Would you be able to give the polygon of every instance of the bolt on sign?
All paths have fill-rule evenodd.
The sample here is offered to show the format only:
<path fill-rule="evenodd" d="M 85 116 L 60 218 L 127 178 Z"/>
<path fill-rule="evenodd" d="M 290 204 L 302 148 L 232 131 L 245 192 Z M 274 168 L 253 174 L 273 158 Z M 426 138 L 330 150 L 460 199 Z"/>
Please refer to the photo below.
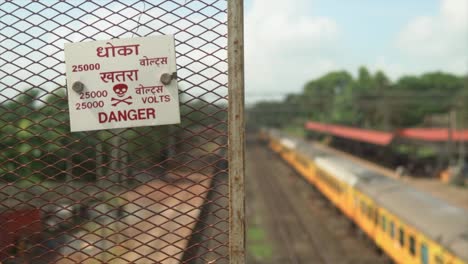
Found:
<path fill-rule="evenodd" d="M 68 97 L 70 117 L 71 132 L 82 131 L 160 125 L 180 123 L 180 115 L 176 69 L 174 37 L 170 35 L 137 38 L 119 39 L 65 44 L 65 55 Z"/>

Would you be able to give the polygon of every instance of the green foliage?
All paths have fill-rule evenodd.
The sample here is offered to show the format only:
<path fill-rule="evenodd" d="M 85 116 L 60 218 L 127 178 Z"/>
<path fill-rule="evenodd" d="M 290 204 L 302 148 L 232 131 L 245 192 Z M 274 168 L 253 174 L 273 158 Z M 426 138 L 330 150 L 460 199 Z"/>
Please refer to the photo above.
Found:
<path fill-rule="evenodd" d="M 422 126 L 427 117 L 446 114 L 452 109 L 458 109 L 468 112 L 468 108 L 465 102 L 468 95 L 468 88 L 465 84 L 465 78 L 446 73 L 438 72 L 429 73 L 418 76 L 405 76 L 392 83 L 383 71 L 378 71 L 374 74 L 370 73 L 365 67 L 360 67 L 356 80 L 346 71 L 331 72 L 315 80 L 306 83 L 301 94 L 290 94 L 282 101 L 262 101 L 247 110 L 249 125 L 284 127 L 307 120 L 311 120 L 328 123 L 334 123 L 383 130 L 390 130 L 401 127 Z"/>
<path fill-rule="evenodd" d="M 146 170 L 153 167 L 167 157 L 167 144 L 171 139 L 173 144 L 177 144 L 180 140 L 178 133 L 184 132 L 181 127 L 171 126 L 141 127 L 128 129 L 70 133 L 68 106 L 65 88 L 59 88 L 51 92 L 46 92 L 37 88 L 31 88 L 16 95 L 0 104 L 0 146 L 2 150 L 0 157 L 0 177 L 5 182 L 30 183 L 52 181 L 74 180 L 95 181 L 98 177 L 108 175 L 117 171 L 125 176 L 129 168 Z M 182 109 L 183 122 L 182 127 L 212 127 L 218 129 L 225 129 L 226 121 L 225 105 L 213 104 L 200 100 L 184 103 Z M 114 168 L 110 164 L 120 164 Z"/>
<path fill-rule="evenodd" d="M 425 74 L 419 77 L 413 76 L 407 76 L 398 80 L 394 88 L 394 93 L 401 99 L 395 103 L 394 123 L 399 126 L 414 126 L 422 123 L 424 117 L 434 114 L 441 114 L 449 112 L 451 109 L 456 108 L 457 94 L 467 89 L 464 85 L 464 79 L 455 75 L 438 72 Z"/>

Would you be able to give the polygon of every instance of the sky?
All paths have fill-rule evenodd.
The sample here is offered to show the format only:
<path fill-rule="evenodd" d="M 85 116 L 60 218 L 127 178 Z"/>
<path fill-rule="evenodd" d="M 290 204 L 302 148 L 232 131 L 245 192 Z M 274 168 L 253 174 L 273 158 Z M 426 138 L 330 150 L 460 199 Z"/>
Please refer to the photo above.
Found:
<path fill-rule="evenodd" d="M 150 0 L 146 1 L 136 0 L 115 1 L 109 0 L 99 0 L 89 1 L 85 0 L 63 1 L 56 0 L 42 1 L 19 0 L 4 2 L 0 1 L 0 102 L 7 100 L 25 89 L 36 87 L 49 92 L 65 85 L 65 58 L 63 48 L 65 43 L 122 38 L 167 34 L 175 35 L 178 55 L 177 59 L 179 82 L 179 88 L 182 92 L 181 100 L 189 100 L 196 96 L 212 102 L 224 103 L 227 90 L 224 84 L 227 83 L 226 39 L 227 27 L 223 22 L 227 20 L 227 14 L 223 12 L 228 4 L 224 1 Z"/>
<path fill-rule="evenodd" d="M 346 70 L 355 76 L 360 66 L 366 66 L 372 73 L 382 70 L 394 81 L 405 75 L 416 75 L 433 71 L 444 71 L 460 75 L 468 73 L 468 0 L 262 0 L 245 0 L 245 46 L 246 100 L 248 104 L 263 99 L 280 99 L 286 94 L 300 92 L 306 82 L 318 78 L 331 71 Z M 90 2 L 84 2 L 71 9 L 67 2 L 50 2 L 53 8 L 45 8 L 40 4 L 24 0 L 17 0 L 16 5 L 4 3 L 0 9 L 0 64 L 4 64 L 0 73 L 0 90 L 4 84 L 19 89 L 30 87 L 33 83 L 47 89 L 53 89 L 64 83 L 63 43 L 101 39 L 164 34 L 172 34 L 178 31 L 174 26 L 187 29 L 194 35 L 201 34 L 203 28 L 191 27 L 193 20 L 212 30 L 200 36 L 206 39 L 214 39 L 214 43 L 206 43 L 181 31 L 175 36 L 178 41 L 190 41 L 192 46 L 201 48 L 212 56 L 205 56 L 201 53 L 190 52 L 191 59 L 201 63 L 190 63 L 186 57 L 178 58 L 178 65 L 186 65 L 190 72 L 180 72 L 181 77 L 199 72 L 214 78 L 227 69 L 225 61 L 226 51 L 220 47 L 225 46 L 226 27 L 219 27 L 219 21 L 225 21 L 226 13 L 218 14 L 215 20 L 205 20 L 203 16 L 192 15 L 185 19 L 189 11 L 179 5 L 183 3 L 196 10 L 200 6 L 206 6 L 211 0 L 201 2 L 182 0 L 167 1 L 153 0 L 147 5 L 137 0 L 125 0 L 127 7 L 120 3 L 107 0 L 98 1 L 107 8 L 97 8 Z M 204 93 L 205 89 L 213 89 L 220 83 L 225 83 L 225 76 L 221 79 L 194 90 L 194 94 Z M 153 19 L 172 9 L 171 5 L 176 7 L 176 14 L 165 14 L 163 19 Z M 219 12 L 212 8 L 202 9 L 207 17 Z M 38 11 L 43 17 L 31 16 L 29 9 Z M 178 46 L 179 53 L 187 52 L 187 45 Z M 201 70 L 209 64 L 212 72 L 206 73 Z M 218 1 L 219 8 L 224 9 L 227 2 Z M 0 96 L 0 101 L 11 94 L 3 92 Z M 52 33 L 45 32 L 43 28 L 54 28 Z M 55 17 L 57 12 L 63 12 L 68 15 Z M 17 6 L 21 2 L 29 4 L 21 8 Z M 108 20 L 117 25 L 109 28 Z M 39 51 L 32 51 L 30 46 L 38 47 Z M 198 76 L 197 83 L 207 76 Z M 84 24 L 93 25 L 82 28 Z M 19 34 L 22 30 L 28 34 Z M 83 14 L 84 10 L 91 14 Z M 109 17 L 110 12 L 116 13 Z"/>
<path fill-rule="evenodd" d="M 248 103 L 263 99 L 278 99 L 288 93 L 299 93 L 307 81 L 315 79 L 331 71 L 346 70 L 356 77 L 357 69 L 361 66 L 365 66 L 372 72 L 382 69 L 393 82 L 404 75 L 418 75 L 433 71 L 443 71 L 459 75 L 468 73 L 468 0 L 341 0 L 246 0 L 244 8 L 245 24 L 246 95 Z"/>

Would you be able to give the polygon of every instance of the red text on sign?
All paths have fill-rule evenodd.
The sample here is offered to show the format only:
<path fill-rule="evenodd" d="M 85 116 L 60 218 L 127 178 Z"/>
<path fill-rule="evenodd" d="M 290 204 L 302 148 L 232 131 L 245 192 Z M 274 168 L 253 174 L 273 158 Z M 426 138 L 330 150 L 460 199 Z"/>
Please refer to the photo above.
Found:
<path fill-rule="evenodd" d="M 159 96 L 153 96 L 145 97 L 141 98 L 143 103 L 145 104 L 148 103 L 155 103 L 170 102 L 170 95 L 163 95 Z"/>
<path fill-rule="evenodd" d="M 158 68 L 160 64 L 167 64 L 167 59 L 169 58 L 165 57 L 149 58 L 147 56 L 143 56 L 143 59 L 140 59 L 140 65 L 145 66 L 154 65 L 154 64 L 158 66 Z"/>
<path fill-rule="evenodd" d="M 97 56 L 100 57 L 115 57 L 117 52 L 117 55 L 121 56 L 125 56 L 132 55 L 134 52 L 136 56 L 137 54 L 138 56 L 138 47 L 141 45 L 137 44 L 131 45 L 113 46 L 111 43 L 107 42 L 106 45 L 110 45 L 106 47 L 98 47 L 96 51 L 97 51 Z"/>
<path fill-rule="evenodd" d="M 99 123 L 104 123 L 119 122 L 126 121 L 154 119 L 156 118 L 155 113 L 155 109 L 153 108 L 139 108 L 141 109 L 120 110 L 108 112 L 99 112 L 98 115 Z"/>
<path fill-rule="evenodd" d="M 98 70 L 100 69 L 100 65 L 99 63 L 96 63 L 92 64 L 88 64 L 72 65 L 72 71 L 75 72 L 89 71 Z"/>
<path fill-rule="evenodd" d="M 153 93 L 151 94 L 162 93 L 164 89 L 165 88 L 161 85 L 155 86 L 146 86 L 146 87 L 141 84 L 137 87 L 135 89 L 136 94 L 148 94 Z"/>
<path fill-rule="evenodd" d="M 100 108 L 104 107 L 104 102 L 102 101 L 95 101 L 91 102 L 86 102 L 76 103 L 76 110 L 82 110 L 87 109 Z"/>
<path fill-rule="evenodd" d="M 102 90 L 104 91 L 95 91 L 80 93 L 80 99 L 84 99 L 95 98 L 107 97 L 108 93 L 106 90 Z"/>
<path fill-rule="evenodd" d="M 112 83 L 116 81 L 119 82 L 133 81 L 137 81 L 138 79 L 138 70 L 125 70 L 121 71 L 103 72 L 100 73 L 100 77 L 102 81 L 106 83 L 110 81 Z"/>

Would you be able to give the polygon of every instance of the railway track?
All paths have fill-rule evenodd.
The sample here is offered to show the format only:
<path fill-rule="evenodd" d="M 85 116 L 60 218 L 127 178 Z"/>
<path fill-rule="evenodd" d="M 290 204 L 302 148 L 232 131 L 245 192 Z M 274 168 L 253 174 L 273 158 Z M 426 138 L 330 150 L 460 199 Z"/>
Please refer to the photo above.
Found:
<path fill-rule="evenodd" d="M 274 260 L 264 263 L 331 263 L 335 264 L 348 263 L 382 263 L 382 257 L 373 250 L 365 241 L 356 239 L 348 221 L 329 206 L 314 189 L 275 155 L 264 147 L 252 143 L 247 150 L 247 176 L 248 180 L 247 187 L 249 193 L 257 200 L 256 207 L 262 207 L 249 210 L 260 215 L 274 245 Z M 253 202 L 248 198 L 248 206 Z"/>
<path fill-rule="evenodd" d="M 285 197 L 281 189 L 275 186 L 276 182 L 267 181 L 266 177 L 262 177 L 264 182 L 268 184 L 269 188 L 272 192 L 269 198 L 275 203 L 269 203 L 267 206 L 274 216 L 273 223 L 278 234 L 284 242 L 286 254 L 287 253 L 288 263 L 295 264 L 304 263 L 304 256 L 298 255 L 295 249 L 295 245 L 298 238 L 301 237 L 301 243 L 305 245 L 309 245 L 311 250 L 308 254 L 312 254 L 316 261 L 320 263 L 332 263 L 319 249 L 318 241 L 315 240 L 313 235 L 308 232 L 303 233 L 307 228 L 297 215 L 297 212 L 291 207 L 291 203 L 289 199 L 280 197 Z M 293 221 L 298 224 L 288 223 Z M 278 211 L 278 207 L 284 209 Z M 294 219 L 300 220 L 298 222 Z"/>

